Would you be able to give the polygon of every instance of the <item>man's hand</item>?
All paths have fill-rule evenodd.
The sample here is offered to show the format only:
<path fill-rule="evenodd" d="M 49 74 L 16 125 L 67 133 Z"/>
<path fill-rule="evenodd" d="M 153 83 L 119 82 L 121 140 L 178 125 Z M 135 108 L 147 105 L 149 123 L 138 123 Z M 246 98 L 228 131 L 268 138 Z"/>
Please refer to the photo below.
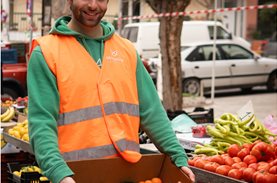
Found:
<path fill-rule="evenodd" d="M 76 183 L 73 179 L 72 177 L 66 177 L 63 179 L 62 180 L 60 183 Z"/>
<path fill-rule="evenodd" d="M 188 175 L 192 182 L 195 182 L 195 176 L 191 169 L 187 167 L 183 166 L 182 168 L 181 166 L 181 170 L 187 175 Z"/>

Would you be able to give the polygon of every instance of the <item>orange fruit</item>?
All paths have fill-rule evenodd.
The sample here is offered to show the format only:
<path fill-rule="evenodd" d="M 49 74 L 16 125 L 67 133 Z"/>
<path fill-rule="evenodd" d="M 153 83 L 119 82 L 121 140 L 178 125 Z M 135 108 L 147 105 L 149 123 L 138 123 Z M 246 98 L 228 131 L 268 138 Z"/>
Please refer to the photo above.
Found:
<path fill-rule="evenodd" d="M 150 180 L 146 180 L 145 183 L 152 183 L 152 181 Z"/>
<path fill-rule="evenodd" d="M 152 178 L 151 182 L 152 180 L 152 183 L 162 183 L 162 180 L 160 178 L 156 177 Z"/>
<path fill-rule="evenodd" d="M 144 181 L 140 181 L 137 183 L 146 183 Z"/>

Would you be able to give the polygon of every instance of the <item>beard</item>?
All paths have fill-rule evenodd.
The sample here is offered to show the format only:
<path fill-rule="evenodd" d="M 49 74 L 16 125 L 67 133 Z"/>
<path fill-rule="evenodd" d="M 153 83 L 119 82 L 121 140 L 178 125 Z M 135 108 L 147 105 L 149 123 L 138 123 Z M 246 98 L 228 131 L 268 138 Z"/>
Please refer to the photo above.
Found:
<path fill-rule="evenodd" d="M 71 5 L 70 8 L 71 9 L 73 18 L 80 24 L 86 27 L 94 27 L 99 24 L 102 19 L 104 16 L 106 12 L 106 10 L 93 11 L 93 12 L 87 9 L 79 9 L 77 8 L 73 5 Z"/>

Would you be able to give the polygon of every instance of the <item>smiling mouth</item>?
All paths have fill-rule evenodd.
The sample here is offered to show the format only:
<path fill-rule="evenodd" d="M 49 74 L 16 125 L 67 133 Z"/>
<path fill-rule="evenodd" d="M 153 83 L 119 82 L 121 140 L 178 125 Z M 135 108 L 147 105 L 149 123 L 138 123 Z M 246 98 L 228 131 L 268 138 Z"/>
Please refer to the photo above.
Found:
<path fill-rule="evenodd" d="M 84 12 L 85 15 L 90 17 L 94 17 L 98 15 L 98 13 L 96 13 Z"/>

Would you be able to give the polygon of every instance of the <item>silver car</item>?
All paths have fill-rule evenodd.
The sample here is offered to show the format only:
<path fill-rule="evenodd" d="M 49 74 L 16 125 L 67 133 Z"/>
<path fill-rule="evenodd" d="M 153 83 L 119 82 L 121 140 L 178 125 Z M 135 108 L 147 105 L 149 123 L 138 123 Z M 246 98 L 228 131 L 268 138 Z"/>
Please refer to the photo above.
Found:
<path fill-rule="evenodd" d="M 268 90 L 273 91 L 277 91 L 277 59 L 267 58 L 260 56 L 248 49 L 230 41 L 217 41 L 215 49 L 216 56 L 214 72 L 215 71 L 215 89 L 228 88 L 240 88 L 244 90 L 250 90 L 255 86 L 267 86 Z M 181 54 L 182 76 L 182 82 L 183 92 L 195 95 L 200 95 L 201 84 L 205 90 L 211 88 L 213 61 L 213 42 L 209 42 L 207 43 L 197 43 L 184 46 Z M 149 61 L 153 71 L 157 72 L 157 68 L 161 66 L 161 58 L 151 58 Z"/>

